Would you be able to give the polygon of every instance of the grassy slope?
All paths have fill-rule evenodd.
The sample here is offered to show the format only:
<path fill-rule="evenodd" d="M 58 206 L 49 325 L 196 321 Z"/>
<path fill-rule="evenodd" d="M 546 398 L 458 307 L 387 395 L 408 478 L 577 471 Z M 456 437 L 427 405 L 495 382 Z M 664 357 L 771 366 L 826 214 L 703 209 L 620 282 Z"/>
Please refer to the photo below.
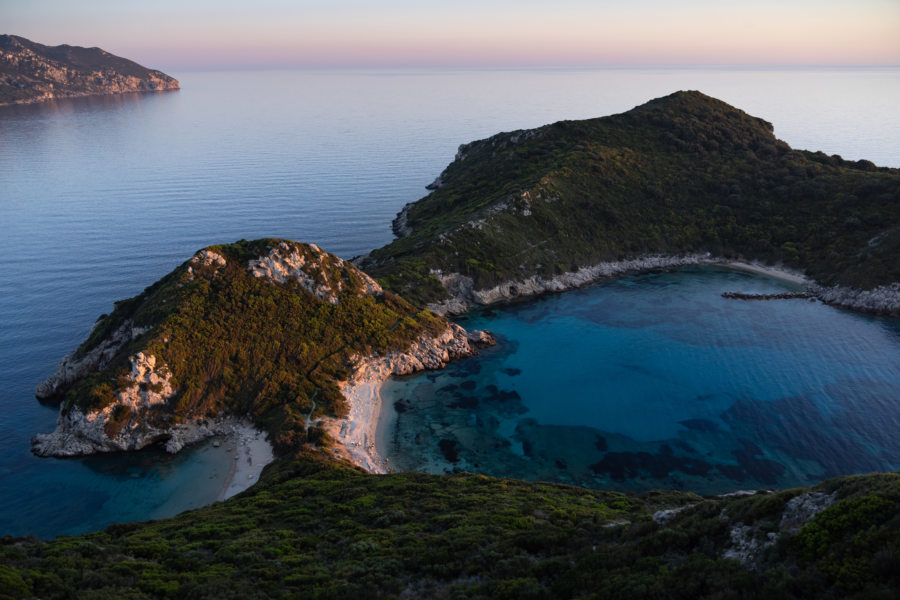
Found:
<path fill-rule="evenodd" d="M 847 162 L 839 157 L 794 150 L 773 136 L 771 125 L 699 92 L 678 92 L 619 115 L 582 121 L 562 121 L 533 130 L 504 133 L 460 147 L 458 158 L 442 173 L 442 186 L 412 206 L 407 217 L 413 233 L 373 252 L 362 267 L 412 301 L 432 301 L 445 295 L 428 269 L 470 274 L 479 289 L 538 273 L 547 277 L 601 261 L 618 260 L 650 253 L 674 254 L 700 252 L 780 262 L 804 270 L 818 281 L 867 288 L 900 280 L 900 170 L 874 167 L 869 161 Z"/>
<path fill-rule="evenodd" d="M 838 501 L 795 534 L 784 536 L 749 569 L 720 557 L 735 524 L 742 523 L 764 533 L 777 530 L 784 504 L 805 489 L 739 498 L 705 499 L 679 492 L 653 492 L 639 496 L 465 474 L 444 477 L 418 474 L 372 476 L 310 457 L 272 464 L 259 485 L 231 500 L 161 521 L 112 526 L 103 532 L 49 541 L 3 538 L 0 551 L 0 597 L 85 598 L 374 598 L 395 596 L 461 598 L 679 598 L 896 597 L 900 581 L 900 474 L 845 477 L 816 487 L 827 494 L 837 490 Z M 661 526 L 650 518 L 657 509 L 690 505 Z"/>
<path fill-rule="evenodd" d="M 341 415 L 347 410 L 336 382 L 346 378 L 350 355 L 406 347 L 423 332 L 444 330 L 447 323 L 387 292 L 384 296 L 360 295 L 362 287 L 356 268 L 332 256 L 330 281 L 345 280 L 338 305 L 319 300 L 296 283 L 276 284 L 248 273 L 247 261 L 268 253 L 267 248 L 279 240 L 259 240 L 211 247 L 226 258 L 227 266 L 222 270 L 188 261 L 134 298 L 117 303 L 113 314 L 101 317 L 91 336 L 77 351 L 87 352 L 128 318 L 150 330 L 122 347 L 108 367 L 79 381 L 65 396 L 65 406 L 95 411 L 115 402 L 119 379 L 130 371 L 129 357 L 140 351 L 153 355 L 172 372 L 177 394 L 151 417 L 159 422 L 174 422 L 226 412 L 239 415 L 247 414 L 268 430 L 278 449 L 296 448 L 307 441 L 305 418 L 316 401 L 315 415 Z M 120 426 L 130 417 L 127 413 L 118 413 Z M 307 245 L 293 245 L 309 255 Z M 314 428 L 311 435 L 320 436 L 324 433 Z"/>

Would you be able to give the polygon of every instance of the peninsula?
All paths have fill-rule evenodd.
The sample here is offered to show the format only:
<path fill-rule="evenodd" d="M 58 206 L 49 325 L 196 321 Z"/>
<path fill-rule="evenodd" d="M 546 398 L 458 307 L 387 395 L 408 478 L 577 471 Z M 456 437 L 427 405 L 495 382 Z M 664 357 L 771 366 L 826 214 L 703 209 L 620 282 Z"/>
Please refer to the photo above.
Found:
<path fill-rule="evenodd" d="M 73 353 L 62 360 L 53 375 L 36 388 L 38 398 L 62 402 L 55 432 L 32 438 L 33 452 L 43 456 L 67 456 L 140 449 L 155 443 L 173 453 L 192 443 L 231 429 L 234 419 L 247 418 L 266 431 L 278 454 L 285 455 L 308 444 L 328 448 L 336 438 L 347 448 L 367 447 L 377 418 L 360 423 L 358 402 L 352 402 L 359 386 L 427 368 L 440 368 L 449 360 L 472 355 L 476 344 L 492 342 L 486 334 L 467 335 L 463 329 L 388 292 L 355 266 L 312 245 L 273 239 L 207 247 L 136 297 L 116 303 L 113 313 L 99 317 L 89 338 Z"/>
<path fill-rule="evenodd" d="M 810 280 L 811 292 L 825 302 L 883 314 L 900 315 L 900 170 L 792 148 L 774 136 L 772 124 L 699 92 L 684 91 L 651 101 L 622 114 L 581 121 L 562 121 L 534 129 L 508 132 L 460 146 L 455 159 L 430 186 L 431 194 L 405 207 L 394 221 L 395 241 L 359 259 L 358 264 L 392 290 L 439 312 L 461 313 L 470 306 L 574 287 L 613 274 L 710 262 L 754 261 L 804 274 Z"/>
<path fill-rule="evenodd" d="M 30 103 L 69 97 L 155 91 L 176 90 L 180 88 L 179 81 L 164 73 L 144 67 L 132 61 L 109 53 L 99 48 L 88 48 L 66 45 L 46 46 L 19 36 L 0 34 L 0 105 Z"/>

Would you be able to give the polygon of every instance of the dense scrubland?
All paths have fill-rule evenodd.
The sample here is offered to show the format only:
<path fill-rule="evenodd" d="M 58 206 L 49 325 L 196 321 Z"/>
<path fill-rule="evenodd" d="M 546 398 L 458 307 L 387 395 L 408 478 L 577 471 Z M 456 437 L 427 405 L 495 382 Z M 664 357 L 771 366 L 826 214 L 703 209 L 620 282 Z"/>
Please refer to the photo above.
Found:
<path fill-rule="evenodd" d="M 758 493 L 740 497 L 704 498 L 685 492 L 656 492 L 634 495 L 466 474 L 439 476 L 419 474 L 369 475 L 310 453 L 294 459 L 283 459 L 268 467 L 260 483 L 236 498 L 161 521 L 116 525 L 96 533 L 47 541 L 3 538 L 0 551 L 0 598 L 385 598 L 390 597 L 499 598 L 894 598 L 900 585 L 900 476 L 894 474 L 845 477 L 805 489 Z M 800 501 L 819 498 L 832 503 L 811 518 L 796 506 Z"/>
<path fill-rule="evenodd" d="M 456 158 L 434 183 L 434 192 L 406 208 L 394 228 L 406 235 L 364 257 L 360 265 L 410 301 L 435 302 L 448 295 L 432 271 L 472 276 L 476 290 L 537 274 L 547 278 L 592 264 L 657 254 L 668 255 L 707 253 L 717 257 L 752 259 L 802 270 L 822 285 L 836 284 L 866 289 L 900 280 L 900 170 L 877 167 L 869 161 L 848 161 L 819 152 L 796 150 L 776 138 L 771 124 L 698 92 L 680 92 L 649 102 L 623 114 L 581 121 L 562 121 L 534 129 L 503 133 L 461 146 Z"/>

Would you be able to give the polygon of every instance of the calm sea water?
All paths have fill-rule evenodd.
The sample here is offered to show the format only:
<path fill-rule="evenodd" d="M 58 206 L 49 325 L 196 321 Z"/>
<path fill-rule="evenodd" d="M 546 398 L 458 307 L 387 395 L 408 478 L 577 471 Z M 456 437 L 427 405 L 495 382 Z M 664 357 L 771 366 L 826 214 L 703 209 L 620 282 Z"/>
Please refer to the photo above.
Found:
<path fill-rule="evenodd" d="M 723 71 L 699 70 L 390 71 L 176 73 L 184 88 L 176 93 L 74 100 L 0 109 L 0 454 L 0 533 L 51 535 L 91 530 L 113 522 L 169 515 L 211 501 L 228 458 L 205 446 L 168 461 L 148 455 L 73 460 L 36 459 L 28 451 L 31 434 L 52 430 L 57 410 L 34 401 L 32 390 L 84 338 L 97 315 L 109 311 L 113 301 L 136 294 L 206 244 L 275 235 L 314 243 L 347 258 L 390 241 L 390 220 L 405 203 L 418 199 L 462 143 L 504 130 L 532 127 L 556 120 L 586 118 L 618 112 L 679 89 L 699 89 L 774 123 L 776 135 L 793 145 L 900 168 L 900 70 Z"/>
<path fill-rule="evenodd" d="M 456 469 L 630 491 L 675 487 L 705 493 L 806 485 L 841 474 L 900 470 L 900 335 L 900 320 L 858 315 L 806 300 L 740 301 L 721 298 L 721 292 L 778 293 L 790 286 L 754 275 L 712 268 L 693 268 L 670 273 L 635 275 L 527 303 L 477 312 L 461 321 L 466 327 L 490 329 L 501 337 L 498 346 L 443 370 L 391 382 L 383 396 L 399 412 L 388 455 L 392 465 L 403 470 L 452 471 Z"/>

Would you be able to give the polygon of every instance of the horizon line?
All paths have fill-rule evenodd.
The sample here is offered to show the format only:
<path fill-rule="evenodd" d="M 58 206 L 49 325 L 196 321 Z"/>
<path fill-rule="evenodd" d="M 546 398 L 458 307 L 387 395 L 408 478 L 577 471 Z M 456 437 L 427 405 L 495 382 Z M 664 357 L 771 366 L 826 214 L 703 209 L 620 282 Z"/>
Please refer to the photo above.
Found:
<path fill-rule="evenodd" d="M 274 64 L 244 65 L 201 65 L 161 68 L 155 66 L 147 68 L 185 72 L 235 71 L 277 71 L 294 70 L 329 71 L 346 70 L 350 71 L 399 70 L 409 71 L 418 70 L 512 71 L 559 70 L 581 70 L 662 69 L 671 70 L 688 69 L 765 70 L 836 69 L 900 69 L 900 63 L 885 64 L 875 63 L 848 64 L 840 63 L 739 63 L 724 64 L 716 63 L 652 64 L 652 63 L 623 64 L 569 65 L 470 65 L 462 64 L 458 65 L 362 64 L 324 65 L 280 65 Z"/>

